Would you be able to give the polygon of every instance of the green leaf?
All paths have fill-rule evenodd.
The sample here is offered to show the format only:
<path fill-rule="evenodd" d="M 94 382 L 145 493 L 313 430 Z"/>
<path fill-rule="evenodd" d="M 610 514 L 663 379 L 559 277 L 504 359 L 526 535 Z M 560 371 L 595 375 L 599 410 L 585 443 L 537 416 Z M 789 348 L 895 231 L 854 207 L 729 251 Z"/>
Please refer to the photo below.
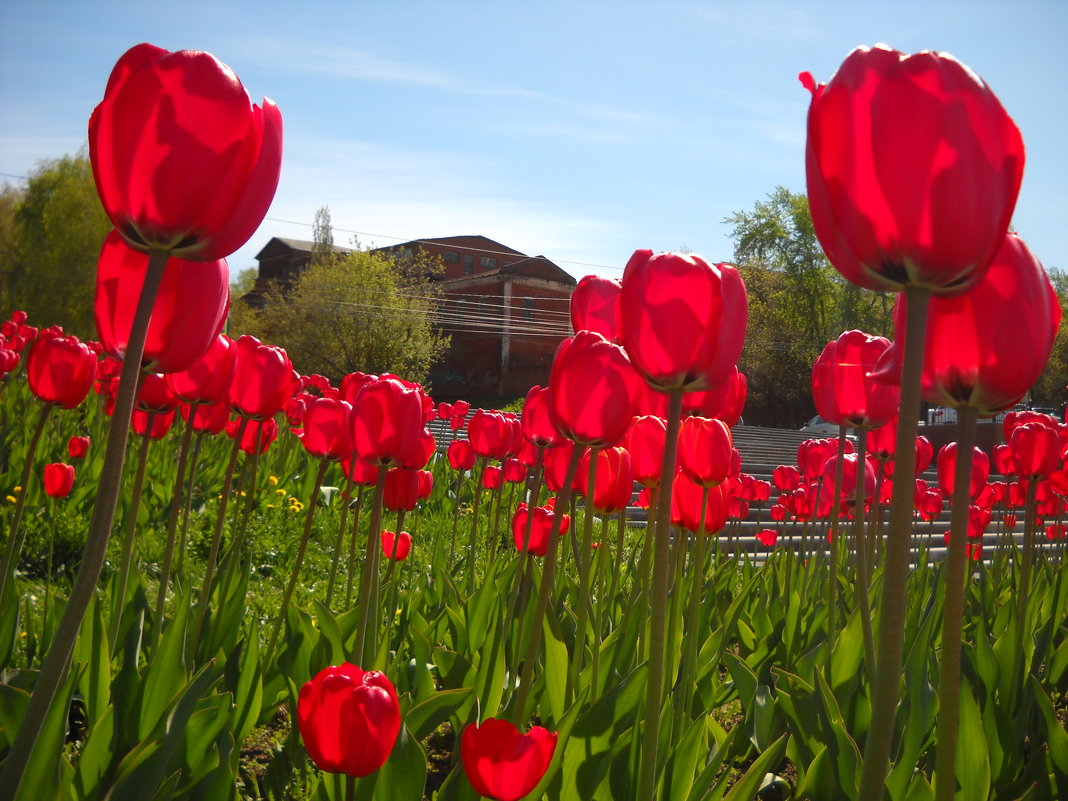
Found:
<path fill-rule="evenodd" d="M 63 770 L 66 759 L 63 752 L 67 727 L 68 712 L 78 674 L 74 671 L 70 673 L 60 688 L 47 712 L 42 729 L 27 763 L 18 792 L 14 797 L 15 801 L 48 801 L 53 798 L 59 799 L 61 795 Z M 7 685 L 0 685 L 0 690 L 8 690 Z M 24 700 L 28 704 L 29 698 L 28 694 Z M 17 727 L 9 731 L 18 731 Z"/>
<path fill-rule="evenodd" d="M 1030 682 L 1044 726 L 1049 759 L 1053 768 L 1052 774 L 1056 783 L 1056 790 L 1059 797 L 1068 798 L 1068 733 L 1057 719 L 1049 695 L 1033 675 Z"/>
<path fill-rule="evenodd" d="M 771 772 L 778 767 L 786 748 L 788 734 L 784 734 L 764 751 L 760 755 L 726 795 L 723 801 L 751 801 L 760 787 L 766 773 Z"/>
<path fill-rule="evenodd" d="M 960 787 L 958 798 L 962 801 L 986 801 L 991 788 L 991 769 L 988 746 L 980 710 L 967 681 L 962 678 L 960 689 L 960 708 L 956 757 L 956 772 Z"/>
<path fill-rule="evenodd" d="M 19 600 L 16 587 L 16 582 L 13 577 L 5 583 L 3 596 L 0 600 L 0 670 L 7 668 L 11 663 L 11 658 L 18 640 L 19 632 Z"/>
<path fill-rule="evenodd" d="M 72 657 L 72 664 L 84 666 L 78 688 L 85 701 L 88 722 L 91 727 L 111 706 L 111 651 L 101 606 L 95 594 L 90 597 L 89 605 L 82 622 Z"/>
<path fill-rule="evenodd" d="M 376 787 L 375 798 L 384 801 L 421 801 L 426 782 L 427 767 L 426 756 L 419 741 L 410 734 L 407 725 L 402 726 L 389 758 L 380 770 Z"/>
<path fill-rule="evenodd" d="M 443 690 L 435 693 L 419 703 L 415 704 L 405 715 L 405 724 L 417 741 L 422 741 L 440 725 L 451 717 L 472 696 L 473 688 L 459 688 L 450 690 Z"/>
<path fill-rule="evenodd" d="M 109 705 L 90 727 L 77 758 L 74 786 L 79 798 L 88 798 L 95 794 L 98 786 L 109 770 L 115 757 L 114 748 L 115 739 L 114 708 Z"/>
<path fill-rule="evenodd" d="M 545 662 L 544 679 L 545 693 L 553 720 L 559 720 L 563 717 L 564 711 L 566 678 L 569 665 L 567 649 L 559 632 L 552 615 L 545 615 L 543 631 Z"/>
<path fill-rule="evenodd" d="M 175 618 L 163 634 L 159 649 L 148 662 L 141 678 L 142 686 L 138 732 L 138 740 L 144 740 L 156 728 L 168 707 L 186 685 L 187 677 L 185 667 L 184 650 L 186 635 L 186 625 L 191 606 L 187 603 L 179 603 L 177 607 Z"/>
<path fill-rule="evenodd" d="M 841 630 L 833 648 L 831 662 L 831 679 L 833 689 L 838 690 L 857 675 L 861 667 L 864 655 L 864 640 L 859 608 L 851 614 L 845 627 Z"/>
<path fill-rule="evenodd" d="M 699 755 L 707 750 L 707 737 L 708 731 L 704 718 L 698 718 L 683 735 L 678 744 L 669 756 L 661 776 L 661 786 L 657 797 L 673 801 L 686 801 L 692 789 Z"/>

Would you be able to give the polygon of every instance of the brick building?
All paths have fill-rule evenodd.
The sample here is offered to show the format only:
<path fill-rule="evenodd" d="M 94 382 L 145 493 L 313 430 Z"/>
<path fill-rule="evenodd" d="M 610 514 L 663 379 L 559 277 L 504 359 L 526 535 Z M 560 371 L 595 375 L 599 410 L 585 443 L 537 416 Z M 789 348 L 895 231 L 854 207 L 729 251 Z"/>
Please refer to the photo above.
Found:
<path fill-rule="evenodd" d="M 440 260 L 444 268 L 438 279 L 443 296 L 435 324 L 452 339 L 443 361 L 432 370 L 430 381 L 436 400 L 463 398 L 474 401 L 521 397 L 533 384 L 547 385 L 553 356 L 560 341 L 571 334 L 568 305 L 577 280 L 544 256 L 529 256 L 481 235 L 416 240 L 378 249 L 399 259 L 415 255 L 417 250 Z M 274 238 L 256 255 L 260 265 L 257 286 L 247 298 L 257 300 L 266 281 L 291 281 L 310 260 L 313 242 Z"/>

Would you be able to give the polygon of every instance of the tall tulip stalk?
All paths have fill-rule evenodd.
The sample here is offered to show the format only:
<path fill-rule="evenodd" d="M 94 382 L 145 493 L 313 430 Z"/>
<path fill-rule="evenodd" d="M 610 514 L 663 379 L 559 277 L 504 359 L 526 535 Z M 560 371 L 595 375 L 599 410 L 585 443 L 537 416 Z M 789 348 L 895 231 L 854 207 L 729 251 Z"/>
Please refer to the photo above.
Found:
<path fill-rule="evenodd" d="M 112 72 L 102 100 L 89 120 L 89 150 L 95 181 L 105 211 L 126 242 L 149 256 L 123 355 L 123 365 L 99 488 L 79 571 L 0 778 L 0 782 L 14 794 L 22 780 L 28 760 L 67 671 L 77 634 L 102 569 L 119 492 L 130 418 L 153 310 L 170 256 L 201 261 L 222 259 L 243 245 L 258 226 L 271 203 L 278 181 L 282 147 L 282 119 L 277 107 L 268 100 L 255 107 L 234 72 L 205 51 L 169 51 L 143 43 L 125 52 Z"/>
<path fill-rule="evenodd" d="M 711 265 L 698 256 L 637 250 L 624 269 L 619 300 L 620 339 L 634 367 L 652 388 L 667 395 L 668 408 L 654 546 L 649 637 L 649 672 L 646 690 L 641 764 L 636 797 L 641 801 L 651 801 L 655 796 L 661 711 L 665 673 L 665 624 L 670 577 L 669 530 L 672 492 L 684 391 L 709 389 L 725 381 L 735 367 L 744 341 L 748 307 L 745 285 L 736 270 L 727 264 Z"/>
<path fill-rule="evenodd" d="M 1022 180 L 1024 153 L 1020 133 L 993 93 L 972 71 L 948 55 L 929 52 L 907 55 L 882 45 L 854 49 L 828 83 L 818 85 L 808 72 L 799 77 L 812 94 L 807 123 L 806 169 L 808 193 L 815 232 L 832 265 L 850 281 L 865 288 L 903 292 L 908 308 L 900 370 L 901 394 L 894 488 L 891 503 L 879 631 L 871 729 L 866 742 L 859 798 L 881 798 L 894 734 L 903 646 L 913 487 L 899 477 L 913 475 L 927 309 L 930 296 L 958 294 L 971 288 L 988 268 L 1005 237 Z"/>

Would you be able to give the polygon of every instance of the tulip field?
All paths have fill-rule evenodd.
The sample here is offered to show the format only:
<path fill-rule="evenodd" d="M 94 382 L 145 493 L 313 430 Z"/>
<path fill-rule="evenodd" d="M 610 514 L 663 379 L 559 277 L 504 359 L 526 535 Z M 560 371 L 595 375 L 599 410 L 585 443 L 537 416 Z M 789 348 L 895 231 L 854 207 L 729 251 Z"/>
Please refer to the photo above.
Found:
<path fill-rule="evenodd" d="M 100 199 L 114 226 L 99 255 L 93 340 L 11 311 L 0 333 L 0 800 L 173 799 L 747 801 L 803 800 L 1008 801 L 1068 798 L 1068 579 L 1065 569 L 1068 426 L 1020 404 L 1043 370 L 1061 322 L 1061 307 L 1040 261 L 1008 227 L 1023 173 L 1023 138 L 988 86 L 950 55 L 858 47 L 826 85 L 808 76 L 808 194 L 817 236 L 836 269 L 861 288 L 899 293 L 893 340 L 851 329 L 826 345 L 812 367 L 812 402 L 839 436 L 801 441 L 774 466 L 742 453 L 740 423 L 749 387 L 741 369 L 748 319 L 748 293 L 738 269 L 690 254 L 635 250 L 619 281 L 586 276 L 571 297 L 572 336 L 560 341 L 547 380 L 503 412 L 432 399 L 432 389 L 390 374 L 299 375 L 282 346 L 222 332 L 229 304 L 227 256 L 251 236 L 272 201 L 282 154 L 282 114 L 270 100 L 254 106 L 236 76 L 210 54 L 137 45 L 121 57 L 89 122 L 89 150 Z M 918 427 L 921 399 L 956 410 L 955 439 L 937 450 Z"/>
<path fill-rule="evenodd" d="M 368 543 L 376 478 L 356 475 L 350 463 L 315 459 L 280 412 L 276 440 L 231 439 L 223 427 L 200 432 L 169 411 L 157 438 L 133 436 L 125 492 L 99 586 L 82 621 L 69 676 L 29 764 L 22 798 L 346 798 L 478 798 L 460 753 L 480 746 L 465 732 L 482 720 L 514 720 L 552 735 L 556 747 L 522 756 L 504 775 L 525 794 L 485 797 L 632 798 L 639 769 L 649 648 L 647 511 L 630 506 L 649 424 L 636 418 L 624 448 L 600 452 L 626 455 L 625 494 L 608 499 L 621 466 L 599 460 L 593 515 L 582 502 L 567 515 L 527 693 L 520 693 L 555 510 L 542 508 L 549 497 L 570 505 L 561 485 L 571 461 L 532 459 L 521 443 L 554 436 L 541 389 L 528 395 L 521 419 L 442 403 L 432 427 L 440 441 L 421 473 L 397 467 L 382 492 L 386 507 L 374 531 L 407 531 L 410 553 L 393 562 L 393 537 Z M 834 460 L 834 440 L 805 441 L 800 464 L 781 464 L 771 482 L 741 477 L 731 459 L 727 433 L 725 464 L 717 468 L 714 440 L 703 442 L 704 468 L 726 474 L 708 528 L 719 536 L 693 538 L 680 516 L 667 618 L 667 652 L 657 798 L 686 799 L 856 798 L 865 736 L 871 724 L 871 673 L 854 551 L 839 549 L 834 621 L 828 621 L 828 520 L 793 501 L 761 563 L 734 551 L 729 532 L 743 517 L 767 519 L 778 497 L 796 495 L 815 465 Z M 1038 551 L 1024 612 L 1018 603 L 1022 551 L 989 545 L 970 570 L 965 598 L 961 767 L 963 799 L 1057 798 L 1066 792 L 1068 644 L 1064 538 Z M 3 597 L 3 746 L 6 750 L 69 593 L 103 461 L 109 395 L 103 381 L 77 408 L 51 416 L 36 446 L 35 468 L 18 491 L 32 431 L 5 423 L 4 491 L 24 495 L 22 556 Z M 907 581 L 906 649 L 897 739 L 886 785 L 890 798 L 931 797 L 945 565 L 926 558 L 932 527 L 916 514 L 917 559 Z M 350 713 L 297 726 L 302 687 L 328 666 L 348 663 L 380 671 L 398 699 L 394 724 Z M 18 370 L 7 376 L 0 400 L 4 421 L 34 420 L 43 408 Z M 358 598 L 368 565 L 380 572 L 362 652 Z M 318 436 L 309 413 L 324 399 L 321 382 L 303 381 L 304 440 Z M 882 589 L 881 546 L 876 546 L 867 609 L 878 609 Z M 205 572 L 219 519 L 225 531 L 206 605 Z M 1000 518 L 1018 512 L 997 481 L 985 485 Z M 70 463 L 74 484 L 51 488 L 43 465 Z M 167 597 L 157 604 L 170 531 L 175 538 Z M 286 592 L 305 529 L 311 531 L 296 583 Z M 190 485 L 176 495 L 183 448 Z M 520 554 L 528 516 L 531 558 Z M 518 499 L 538 492 L 534 515 Z M 848 514 L 838 521 L 844 536 L 856 523 Z M 345 764 L 362 773 L 346 787 Z M 4 520 L 9 521 L 17 498 L 8 495 Z"/>

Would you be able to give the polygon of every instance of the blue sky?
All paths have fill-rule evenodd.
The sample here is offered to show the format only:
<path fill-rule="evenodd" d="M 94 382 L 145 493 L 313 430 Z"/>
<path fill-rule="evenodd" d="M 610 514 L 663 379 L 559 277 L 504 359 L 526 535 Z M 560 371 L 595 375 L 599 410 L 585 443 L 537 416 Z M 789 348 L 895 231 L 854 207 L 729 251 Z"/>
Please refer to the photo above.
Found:
<path fill-rule="evenodd" d="M 310 239 L 315 210 L 329 205 L 337 243 L 387 244 L 424 237 L 479 233 L 529 254 L 543 254 L 573 274 L 618 275 L 634 248 L 690 249 L 714 261 L 729 261 L 733 251 L 725 216 L 751 207 L 778 186 L 804 191 L 804 126 L 809 96 L 796 79 L 802 69 L 826 82 L 853 46 L 883 42 L 904 51 L 939 49 L 956 55 L 989 83 L 1022 131 L 1029 158 L 1013 224 L 1046 266 L 1068 269 L 1068 226 L 1064 221 L 1068 166 L 1064 133 L 1068 116 L 1068 2 L 1003 2 L 623 2 L 463 3 L 435 2 L 294 2 L 68 3 L 0 2 L 0 182 L 24 175 L 40 160 L 72 153 L 84 145 L 86 123 L 117 57 L 141 40 L 169 49 L 207 49 L 233 68 L 257 103 L 264 94 L 278 102 L 285 120 L 285 153 L 279 190 L 264 225 L 229 261 L 233 272 L 255 265 L 254 255 L 273 236 Z"/>

